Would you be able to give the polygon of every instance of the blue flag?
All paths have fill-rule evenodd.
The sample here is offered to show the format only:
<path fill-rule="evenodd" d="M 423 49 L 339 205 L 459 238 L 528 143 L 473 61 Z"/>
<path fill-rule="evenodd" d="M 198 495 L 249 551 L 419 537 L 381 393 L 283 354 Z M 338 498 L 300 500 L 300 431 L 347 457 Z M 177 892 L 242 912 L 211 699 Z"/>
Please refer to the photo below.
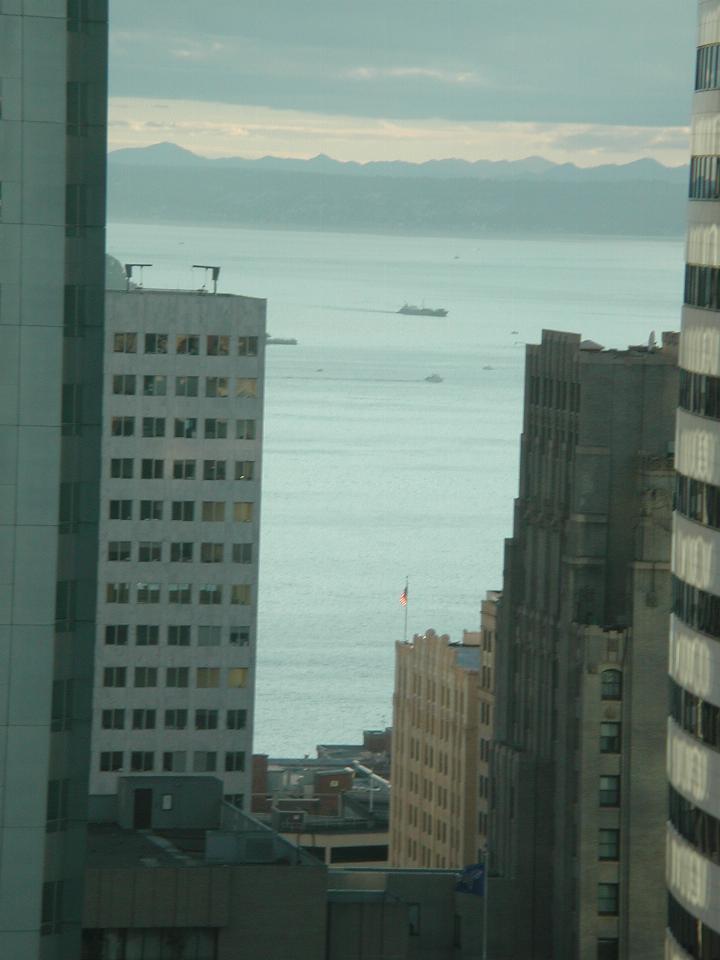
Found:
<path fill-rule="evenodd" d="M 485 891 L 485 865 L 480 863 L 470 865 L 464 868 L 460 874 L 458 882 L 455 888 L 456 892 L 462 892 L 478 896 L 483 896 Z"/>

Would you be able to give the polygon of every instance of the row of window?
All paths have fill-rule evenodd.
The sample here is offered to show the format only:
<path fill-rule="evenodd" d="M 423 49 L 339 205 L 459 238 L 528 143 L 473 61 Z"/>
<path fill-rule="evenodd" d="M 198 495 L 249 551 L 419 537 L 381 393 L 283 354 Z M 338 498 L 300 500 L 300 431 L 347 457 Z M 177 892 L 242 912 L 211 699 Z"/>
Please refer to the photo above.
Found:
<path fill-rule="evenodd" d="M 156 768 L 156 754 L 152 751 L 130 751 L 129 756 L 129 771 L 134 772 L 153 772 Z M 160 756 L 160 769 L 164 772 L 185 772 L 187 768 L 187 753 L 183 751 L 164 751 Z M 126 769 L 126 754 L 122 751 L 101 751 L 99 758 L 99 771 L 104 772 L 120 772 Z M 193 751 L 192 756 L 192 771 L 198 773 L 218 771 L 218 755 L 216 751 Z M 224 771 L 229 772 L 240 772 L 245 770 L 245 751 L 229 751 L 224 753 Z"/>
<path fill-rule="evenodd" d="M 720 310 L 720 268 L 713 266 L 687 264 L 685 270 L 684 302 L 688 305 L 700 308 L 705 308 L 715 310 Z"/>
<path fill-rule="evenodd" d="M 157 582 L 139 582 L 132 584 L 125 582 L 106 582 L 105 601 L 109 604 L 128 604 L 132 602 L 139 604 L 160 604 L 163 600 L 163 587 L 166 592 L 167 603 L 186 605 L 193 603 L 193 585 L 189 583 L 172 583 L 163 585 Z M 219 605 L 223 603 L 224 590 L 222 584 L 199 584 L 197 588 L 197 602 L 201 605 Z M 248 584 L 229 585 L 229 604 L 246 606 L 252 604 L 252 587 Z M 134 597 L 131 602 L 131 596 L 134 592 Z"/>
<path fill-rule="evenodd" d="M 134 553 L 138 562 L 166 562 L 168 558 L 161 541 L 140 541 L 134 551 L 132 541 L 109 541 L 108 546 L 107 558 L 109 562 L 132 562 Z M 199 553 L 198 558 L 201 563 L 223 563 L 226 559 L 225 543 L 199 543 Z M 169 562 L 194 563 L 196 543 L 192 542 L 171 542 Z M 228 559 L 234 563 L 251 564 L 253 557 L 253 545 L 249 543 L 235 543 L 228 546 Z"/>
<path fill-rule="evenodd" d="M 701 920 L 690 913 L 670 894 L 668 900 L 668 926 L 675 940 L 693 960 L 714 960 L 720 956 L 720 934 L 704 924 Z"/>
<path fill-rule="evenodd" d="M 679 375 L 679 406 L 692 413 L 720 420 L 720 378 L 697 373 L 692 373 L 680 368 Z"/>
<path fill-rule="evenodd" d="M 715 863 L 720 863 L 720 821 L 707 812 L 696 806 L 671 787 L 669 793 L 669 818 L 676 831 L 701 854 Z"/>
<path fill-rule="evenodd" d="M 122 708 L 101 710 L 101 727 L 105 730 L 126 730 L 126 718 L 129 722 L 128 726 L 135 730 L 156 730 L 157 715 L 158 711 L 154 709 L 138 709 L 126 710 Z M 216 709 L 195 709 L 194 714 L 194 729 L 199 730 L 215 730 L 219 728 L 220 718 L 220 712 Z M 230 709 L 225 712 L 225 728 L 229 730 L 240 730 L 245 728 L 247 723 L 247 711 L 243 709 Z M 172 715 L 170 719 L 173 725 L 170 729 L 178 730 L 178 710 L 164 712 Z M 185 724 L 187 724 L 187 710 L 183 711 Z"/>
<path fill-rule="evenodd" d="M 680 513 L 692 520 L 714 529 L 720 529 L 720 488 L 676 473 L 675 496 L 674 508 Z"/>
<path fill-rule="evenodd" d="M 258 356 L 258 336 L 241 336 L 237 338 L 235 353 L 234 338 L 228 335 L 206 335 L 204 339 L 206 356 L 230 356 L 232 350 L 237 356 Z M 146 333 L 144 337 L 144 354 L 168 354 L 170 341 L 168 333 Z M 175 354 L 199 356 L 203 338 L 199 335 L 176 335 L 175 340 Z M 129 353 L 134 354 L 138 352 L 139 335 L 135 332 L 123 332 L 113 334 L 113 351 L 117 353 Z"/>
<path fill-rule="evenodd" d="M 706 744 L 720 750 L 720 707 L 715 705 L 696 696 L 674 682 L 670 680 L 669 712 L 672 717 L 681 728 Z"/>
<path fill-rule="evenodd" d="M 695 85 L 696 90 L 718 89 L 720 86 L 720 76 L 718 72 L 718 68 L 720 44 L 708 44 L 698 48 L 696 62 Z"/>
<path fill-rule="evenodd" d="M 223 440 L 229 437 L 229 421 L 224 418 L 205 418 L 203 438 L 207 440 Z M 141 421 L 141 437 L 146 438 L 164 438 L 166 434 L 166 418 L 143 417 Z M 198 438 L 198 420 L 194 418 L 176 418 L 174 424 L 174 435 L 179 438 L 192 439 Z M 111 478 L 132 478 L 134 471 L 133 458 L 111 458 Z M 256 436 L 256 421 L 252 419 L 237 419 L 235 423 L 234 438 L 238 440 L 254 440 Z M 111 431 L 114 436 L 134 436 L 135 426 L 135 417 L 116 417 L 111 421 Z"/>
<path fill-rule="evenodd" d="M 711 593 L 696 588 L 673 576 L 672 581 L 672 613 L 679 617 L 683 622 L 694 629 L 705 633 L 716 638 L 720 638 L 720 598 Z"/>
<path fill-rule="evenodd" d="M 143 396 L 168 396 L 166 375 L 144 375 L 140 378 L 134 374 L 115 374 L 112 378 L 112 394 L 120 396 L 135 396 L 138 378 L 141 382 Z M 205 377 L 204 396 L 208 398 L 226 398 L 230 396 L 231 377 Z M 199 376 L 177 376 L 175 380 L 175 397 L 199 397 Z M 235 379 L 235 397 L 257 397 L 257 378 L 240 377 Z"/>
<path fill-rule="evenodd" d="M 690 199 L 720 199 L 720 157 L 713 155 L 707 156 L 695 156 L 691 158 L 690 170 L 689 193 Z"/>
<path fill-rule="evenodd" d="M 203 501 L 199 504 L 200 508 L 197 512 L 195 500 L 170 501 L 170 520 L 188 522 L 196 520 L 196 512 L 200 521 L 207 522 L 223 522 L 227 519 L 238 523 L 250 523 L 253 519 L 253 502 L 235 502 L 227 505 L 224 501 Z M 111 499 L 108 503 L 108 515 L 110 520 L 132 520 L 134 512 L 134 501 L 129 499 Z M 139 520 L 163 520 L 165 503 L 161 500 L 139 500 L 138 516 Z"/>
<path fill-rule="evenodd" d="M 232 478 L 236 481 L 249 481 L 254 479 L 255 471 L 255 462 L 250 460 L 238 460 L 233 462 L 222 459 L 207 459 L 199 461 L 192 459 L 174 459 L 168 463 L 167 478 L 187 480 L 202 479 L 208 481 L 227 480 Z M 161 480 L 166 478 L 165 461 L 160 458 L 140 458 L 140 478 L 146 480 Z"/>
<path fill-rule="evenodd" d="M 245 646 L 249 644 L 250 628 L 245 626 L 231 626 L 227 628 L 203 625 L 194 628 L 189 625 L 169 625 L 164 628 L 166 632 L 166 641 L 168 646 L 191 646 L 193 628 L 197 630 L 197 646 L 216 646 L 222 644 L 225 631 L 227 629 L 227 640 L 230 645 Z M 105 626 L 104 637 L 106 645 L 127 646 L 133 629 L 136 646 L 152 646 L 160 644 L 160 625 L 137 625 L 131 628 L 129 624 L 110 624 Z"/>
<path fill-rule="evenodd" d="M 199 689 L 216 688 L 221 687 L 222 669 L 218 667 L 195 667 L 195 687 Z M 133 687 L 138 688 L 153 688 L 159 686 L 159 674 L 160 668 L 147 666 L 133 667 Z M 123 665 L 103 668 L 103 688 L 123 688 L 127 687 L 129 669 Z M 190 667 L 165 667 L 165 688 L 190 688 Z M 232 689 L 244 688 L 247 684 L 248 668 L 244 667 L 226 668 L 226 687 Z"/>

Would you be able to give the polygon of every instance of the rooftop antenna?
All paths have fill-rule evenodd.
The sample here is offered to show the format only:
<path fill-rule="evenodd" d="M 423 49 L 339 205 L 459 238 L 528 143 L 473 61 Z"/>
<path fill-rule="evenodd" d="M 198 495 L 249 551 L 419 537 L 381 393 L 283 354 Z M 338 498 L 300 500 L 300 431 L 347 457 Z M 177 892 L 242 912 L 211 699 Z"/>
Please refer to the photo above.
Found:
<path fill-rule="evenodd" d="M 201 269 L 205 271 L 205 279 L 200 291 L 207 292 L 207 287 L 208 271 L 211 272 L 213 287 L 213 294 L 217 294 L 217 290 L 218 280 L 221 268 L 220 266 L 204 265 L 194 264 L 192 269 Z"/>
<path fill-rule="evenodd" d="M 135 285 L 137 289 L 142 289 L 143 285 L 143 269 L 151 267 L 154 265 L 147 263 L 125 263 L 124 268 L 126 279 L 126 290 L 129 291 L 132 285 L 132 277 L 134 268 L 138 268 L 140 272 L 140 282 Z"/>

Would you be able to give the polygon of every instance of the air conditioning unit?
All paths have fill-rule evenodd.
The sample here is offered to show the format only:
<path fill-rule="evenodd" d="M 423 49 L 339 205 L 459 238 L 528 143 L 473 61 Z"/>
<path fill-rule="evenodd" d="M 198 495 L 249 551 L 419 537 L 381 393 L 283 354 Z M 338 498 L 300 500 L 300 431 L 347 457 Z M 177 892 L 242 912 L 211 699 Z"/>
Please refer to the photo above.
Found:
<path fill-rule="evenodd" d="M 281 833 L 299 833 L 304 832 L 305 824 L 305 812 L 300 810 L 284 810 L 272 809 L 271 822 L 273 829 Z"/>

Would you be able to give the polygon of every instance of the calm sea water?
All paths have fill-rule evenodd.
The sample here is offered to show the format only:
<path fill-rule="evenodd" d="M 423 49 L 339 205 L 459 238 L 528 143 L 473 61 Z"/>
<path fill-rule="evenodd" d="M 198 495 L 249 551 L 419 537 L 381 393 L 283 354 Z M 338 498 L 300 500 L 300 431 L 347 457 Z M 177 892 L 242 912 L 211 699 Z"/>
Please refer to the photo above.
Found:
<path fill-rule="evenodd" d="M 220 291 L 268 298 L 268 326 L 274 336 L 297 337 L 299 345 L 268 349 L 260 586 L 256 750 L 284 756 L 313 752 L 319 742 L 357 742 L 363 729 L 391 723 L 394 643 L 403 637 L 404 615 L 399 599 L 407 575 L 410 584 L 409 633 L 432 627 L 459 639 L 463 628 L 477 629 L 483 592 L 501 587 L 503 539 L 509 535 L 517 479 L 522 400 L 524 341 L 538 341 L 543 328 L 577 331 L 610 347 L 646 342 L 651 330 L 678 329 L 683 262 L 682 242 L 635 239 L 460 239 L 282 232 L 225 228 L 114 224 L 108 230 L 108 250 L 120 259 L 153 263 L 144 280 L 148 286 L 198 287 L 201 279 L 191 263 L 221 264 Z M 406 300 L 449 309 L 448 319 L 397 316 L 396 311 Z M 434 372 L 444 378 L 442 383 L 424 382 Z"/>

